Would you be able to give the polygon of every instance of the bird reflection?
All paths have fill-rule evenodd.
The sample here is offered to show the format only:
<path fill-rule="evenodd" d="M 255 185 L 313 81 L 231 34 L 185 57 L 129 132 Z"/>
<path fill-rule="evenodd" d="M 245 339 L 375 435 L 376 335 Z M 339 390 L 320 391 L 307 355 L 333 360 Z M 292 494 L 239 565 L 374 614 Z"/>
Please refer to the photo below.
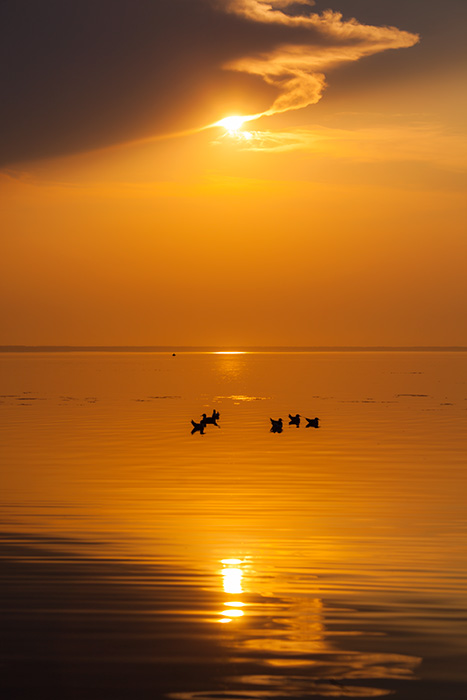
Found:
<path fill-rule="evenodd" d="M 283 421 L 281 417 L 277 420 L 270 418 L 271 423 L 271 427 L 270 432 L 275 433 L 281 433 L 283 429 Z"/>
<path fill-rule="evenodd" d="M 319 426 L 319 418 L 315 417 L 316 418 L 310 419 L 306 418 L 307 422 L 306 426 L 304 427 L 309 428 L 309 427 L 318 428 Z"/>
<path fill-rule="evenodd" d="M 289 425 L 294 425 L 298 428 L 300 425 L 300 418 L 301 418 L 300 414 L 295 414 L 297 415 L 293 416 L 290 414 L 289 415 Z"/>
<path fill-rule="evenodd" d="M 202 421 L 198 423 L 194 422 L 196 421 L 191 420 L 191 425 L 192 423 L 193 428 L 191 432 L 192 435 L 198 431 L 201 435 L 204 434 L 205 426 L 204 422 Z"/>

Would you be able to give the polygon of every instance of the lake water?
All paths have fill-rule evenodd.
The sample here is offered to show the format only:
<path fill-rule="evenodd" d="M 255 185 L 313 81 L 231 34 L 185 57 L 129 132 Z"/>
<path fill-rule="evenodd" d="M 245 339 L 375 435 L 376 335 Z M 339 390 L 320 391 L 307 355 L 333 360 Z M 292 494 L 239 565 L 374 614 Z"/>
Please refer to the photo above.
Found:
<path fill-rule="evenodd" d="M 467 697 L 467 472 L 466 468 L 467 352 L 308 352 L 224 354 L 195 352 L 159 353 L 1 353 L 1 538 L 0 542 L 1 630 L 0 686 L 2 699 L 155 700 L 375 697 L 391 694 L 401 699 L 454 700 Z M 219 410 L 219 427 L 207 425 L 204 435 L 191 433 L 191 420 Z M 283 433 L 270 433 L 270 418 L 284 418 Z M 288 426 L 288 413 L 303 415 L 300 427 Z M 320 417 L 320 428 L 305 428 L 305 418 Z"/>

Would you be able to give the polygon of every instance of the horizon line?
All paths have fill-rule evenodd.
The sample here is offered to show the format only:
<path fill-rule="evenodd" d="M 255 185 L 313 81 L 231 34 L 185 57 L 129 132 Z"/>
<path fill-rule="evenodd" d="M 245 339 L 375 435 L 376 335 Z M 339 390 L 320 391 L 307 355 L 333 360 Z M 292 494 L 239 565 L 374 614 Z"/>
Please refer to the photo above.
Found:
<path fill-rule="evenodd" d="M 290 352 L 294 351 L 298 352 L 369 351 L 467 351 L 467 346 L 454 345 L 362 345 L 254 345 L 225 346 L 217 345 L 32 345 L 17 344 L 13 345 L 0 345 L 0 353 L 15 352 L 161 352 L 211 352 L 222 351 L 233 352 L 237 351 L 254 352 Z"/>

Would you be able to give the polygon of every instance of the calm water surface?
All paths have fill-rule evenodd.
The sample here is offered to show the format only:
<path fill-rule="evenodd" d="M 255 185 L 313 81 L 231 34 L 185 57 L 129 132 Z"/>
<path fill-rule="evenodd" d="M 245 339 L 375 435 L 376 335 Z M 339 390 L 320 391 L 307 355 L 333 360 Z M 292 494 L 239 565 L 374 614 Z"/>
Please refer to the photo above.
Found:
<path fill-rule="evenodd" d="M 398 698 L 455 699 L 467 696 L 467 516 L 466 429 L 467 407 L 467 353 L 459 352 L 230 353 L 42 353 L 0 354 L 1 474 L 1 640 L 0 678 L 1 698 L 150 699 L 379 697 L 392 693 Z M 191 436 L 191 422 L 216 408 L 220 413 L 219 426 Z M 289 412 L 320 418 L 320 429 L 288 426 Z M 285 419 L 282 434 L 271 434 L 269 417 Z"/>

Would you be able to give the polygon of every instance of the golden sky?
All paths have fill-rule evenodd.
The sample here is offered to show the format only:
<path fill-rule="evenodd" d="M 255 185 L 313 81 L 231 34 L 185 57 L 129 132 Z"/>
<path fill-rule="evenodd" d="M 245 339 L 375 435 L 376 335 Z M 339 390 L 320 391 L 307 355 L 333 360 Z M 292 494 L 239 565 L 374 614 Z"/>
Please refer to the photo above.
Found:
<path fill-rule="evenodd" d="M 327 2 L 245 0 L 45 0 L 41 3 L 7 0 L 0 5 L 0 37 L 4 51 L 0 79 L 0 179 L 2 250 L 0 261 L 1 344 L 66 345 L 467 345 L 466 302 L 466 117 L 465 5 L 462 0 L 448 0 L 441 6 L 421 0 L 331 0 Z M 244 121 L 218 123 L 230 116 L 244 117 Z"/>

